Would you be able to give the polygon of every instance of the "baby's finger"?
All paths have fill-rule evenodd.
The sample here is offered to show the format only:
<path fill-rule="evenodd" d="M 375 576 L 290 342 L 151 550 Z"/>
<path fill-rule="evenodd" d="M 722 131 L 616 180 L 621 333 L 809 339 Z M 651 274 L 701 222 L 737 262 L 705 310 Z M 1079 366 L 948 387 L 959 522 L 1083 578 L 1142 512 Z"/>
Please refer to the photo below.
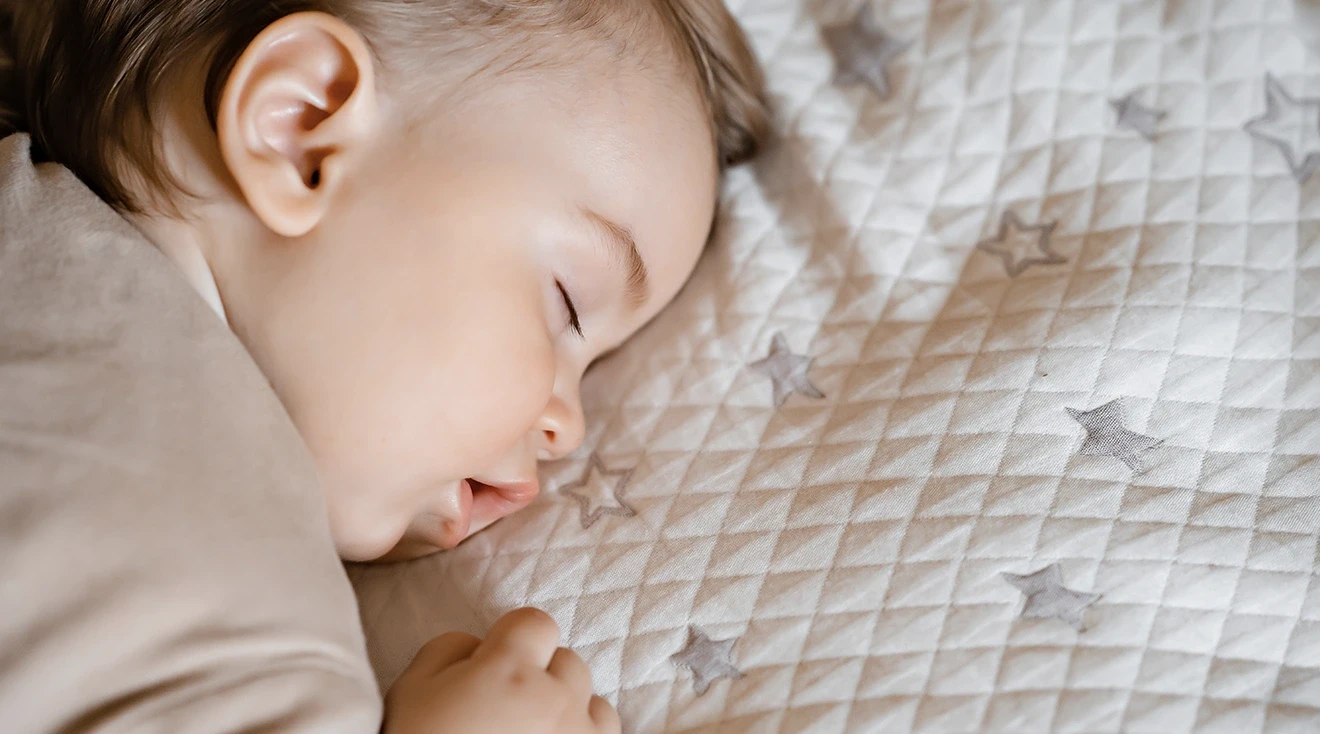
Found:
<path fill-rule="evenodd" d="M 589 668 L 582 658 L 572 651 L 566 648 L 560 647 L 554 654 L 546 670 L 554 677 L 562 681 L 568 685 L 575 695 L 586 696 L 592 692 L 592 680 Z"/>
<path fill-rule="evenodd" d="M 521 662 L 539 669 L 546 669 L 558 646 L 560 633 L 557 623 L 547 614 L 537 609 L 523 608 L 509 613 L 496 622 L 488 634 L 486 640 L 474 654 L 475 657 L 509 655 Z"/>
<path fill-rule="evenodd" d="M 480 638 L 462 632 L 452 631 L 441 635 L 427 642 L 417 653 L 405 674 L 433 675 L 471 656 L 481 644 Z"/>
<path fill-rule="evenodd" d="M 591 700 L 588 711 L 590 718 L 595 725 L 598 734 L 621 734 L 621 720 L 616 710 L 607 700 L 599 696 L 594 696 Z"/>

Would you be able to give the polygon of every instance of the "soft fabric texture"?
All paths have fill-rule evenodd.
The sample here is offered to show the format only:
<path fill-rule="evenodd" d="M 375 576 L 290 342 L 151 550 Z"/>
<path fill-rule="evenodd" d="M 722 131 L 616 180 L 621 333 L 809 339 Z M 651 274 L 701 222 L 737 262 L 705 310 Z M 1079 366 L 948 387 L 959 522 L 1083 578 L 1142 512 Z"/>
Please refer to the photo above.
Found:
<path fill-rule="evenodd" d="M 167 259 L 65 169 L 48 163 L 33 167 L 26 135 L 0 140 L 0 720 L 6 732 L 86 731 L 139 732 L 303 731 L 366 734 L 378 730 L 381 702 L 365 653 L 352 592 L 333 547 L 313 465 L 281 404 L 240 344 Z"/>
<path fill-rule="evenodd" d="M 1295 34 L 1290 0 L 893 0 L 869 3 L 876 23 L 843 34 L 824 29 L 858 21 L 856 0 L 743 0 L 732 3 L 767 64 L 783 141 L 755 166 L 730 173 L 719 238 L 675 307 L 591 373 L 584 387 L 590 434 L 581 453 L 546 470 L 539 502 L 449 553 L 397 568 L 353 568 L 373 661 L 390 680 L 424 639 L 455 624 L 480 632 L 507 608 L 538 604 L 556 616 L 633 733 L 671 732 L 1319 732 L 1320 725 L 1320 267 L 1320 175 L 1307 176 L 1320 154 L 1320 62 Z"/>

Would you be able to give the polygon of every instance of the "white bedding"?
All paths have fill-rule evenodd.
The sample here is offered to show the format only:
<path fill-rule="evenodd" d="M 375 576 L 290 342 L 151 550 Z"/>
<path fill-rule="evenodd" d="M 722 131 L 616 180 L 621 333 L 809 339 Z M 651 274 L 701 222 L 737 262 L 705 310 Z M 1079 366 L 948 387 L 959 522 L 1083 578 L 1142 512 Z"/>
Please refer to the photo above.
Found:
<path fill-rule="evenodd" d="M 623 715 L 627 731 L 818 732 L 1320 732 L 1320 238 L 1320 99 L 1320 62 L 1294 37 L 1288 0 L 895 0 L 873 4 L 889 84 L 840 81 L 824 28 L 849 21 L 858 3 L 746 0 L 733 5 L 766 63 L 784 140 L 758 164 L 731 173 L 719 236 L 686 292 L 654 325 L 591 373 L 584 388 L 590 435 L 581 453 L 548 469 L 539 502 L 449 553 L 402 567 L 352 568 L 375 667 L 387 684 L 426 638 L 455 626 L 480 633 L 505 610 L 531 604 L 553 613 Z"/>

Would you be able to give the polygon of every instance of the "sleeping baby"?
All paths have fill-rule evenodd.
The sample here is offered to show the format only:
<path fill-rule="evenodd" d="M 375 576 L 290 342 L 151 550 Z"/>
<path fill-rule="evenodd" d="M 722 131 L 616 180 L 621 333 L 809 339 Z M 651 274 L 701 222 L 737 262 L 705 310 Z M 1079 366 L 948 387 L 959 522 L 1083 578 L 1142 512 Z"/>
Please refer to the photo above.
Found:
<path fill-rule="evenodd" d="M 739 28 L 718 0 L 98 0 L 0 0 L 0 32 L 13 57 L 0 68 L 0 198 L 0 589 L 0 716 L 9 731 L 377 731 L 382 705 L 366 659 L 352 595 L 339 560 L 407 559 L 451 547 L 537 496 L 536 463 L 572 452 L 584 436 L 578 386 L 586 367 L 653 319 L 687 280 L 710 234 L 722 168 L 750 157 L 767 133 L 760 73 Z M 499 620 L 485 640 L 453 633 L 427 644 L 384 701 L 384 729 L 398 732 L 618 731 L 616 713 L 592 692 L 590 673 L 544 614 L 524 609 Z"/>

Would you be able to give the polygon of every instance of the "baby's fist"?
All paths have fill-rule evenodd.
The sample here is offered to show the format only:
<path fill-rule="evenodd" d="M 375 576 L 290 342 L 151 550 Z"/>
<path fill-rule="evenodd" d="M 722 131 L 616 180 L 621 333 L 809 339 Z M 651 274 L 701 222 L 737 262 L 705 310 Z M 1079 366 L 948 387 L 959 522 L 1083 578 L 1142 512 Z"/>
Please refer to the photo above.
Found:
<path fill-rule="evenodd" d="M 616 734 L 620 731 L 619 717 L 609 703 L 592 692 L 591 674 L 583 660 L 572 651 L 558 647 L 559 630 L 553 619 L 536 609 L 521 609 L 505 615 L 491 629 L 486 640 L 453 631 L 426 643 L 386 696 L 384 734 L 472 734 L 518 732 L 533 734 Z"/>

